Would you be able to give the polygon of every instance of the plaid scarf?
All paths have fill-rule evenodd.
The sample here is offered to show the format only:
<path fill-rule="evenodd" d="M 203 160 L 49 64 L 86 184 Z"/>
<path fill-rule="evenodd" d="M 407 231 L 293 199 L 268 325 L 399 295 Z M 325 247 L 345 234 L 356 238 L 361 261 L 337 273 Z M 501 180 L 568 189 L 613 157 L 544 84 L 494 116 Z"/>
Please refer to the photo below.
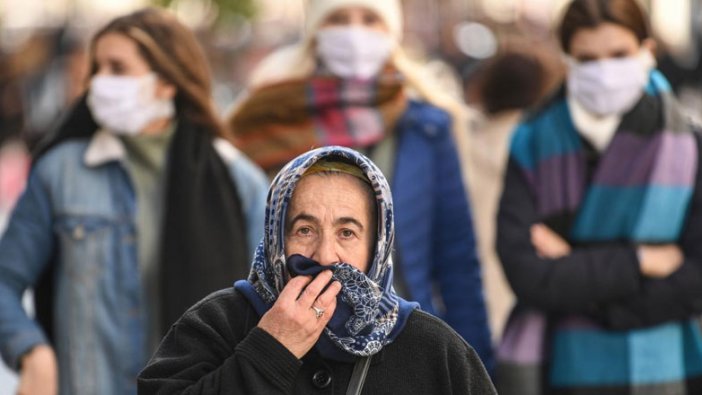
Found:
<path fill-rule="evenodd" d="M 289 160 L 313 148 L 334 145 L 357 148 L 365 148 L 378 142 L 394 129 L 396 123 L 406 107 L 406 100 L 403 90 L 403 79 L 396 70 L 388 68 L 375 79 L 366 81 L 316 75 L 303 80 L 287 81 L 258 89 L 240 105 L 228 122 L 236 139 L 237 147 L 266 171 L 276 171 Z"/>
<path fill-rule="evenodd" d="M 572 241 L 583 243 L 623 240 L 635 243 L 669 243 L 677 240 L 683 227 L 693 192 L 698 159 L 697 145 L 690 128 L 676 108 L 668 83 L 659 72 L 653 71 L 642 99 L 623 119 L 612 141 L 600 159 L 589 181 L 583 143 L 574 126 L 564 98 L 560 97 L 542 112 L 518 127 L 512 143 L 511 153 L 531 187 L 541 221 L 569 236 Z M 509 383 L 521 394 L 546 393 L 540 382 L 545 378 L 548 387 L 558 393 L 685 393 L 685 380 L 702 374 L 702 335 L 696 322 L 692 320 L 662 324 L 649 328 L 609 332 L 587 318 L 571 315 L 550 323 L 544 313 L 534 310 L 523 310 L 512 316 L 497 354 L 503 373 L 521 384 Z M 539 371 L 546 361 L 550 367 L 548 372 Z"/>

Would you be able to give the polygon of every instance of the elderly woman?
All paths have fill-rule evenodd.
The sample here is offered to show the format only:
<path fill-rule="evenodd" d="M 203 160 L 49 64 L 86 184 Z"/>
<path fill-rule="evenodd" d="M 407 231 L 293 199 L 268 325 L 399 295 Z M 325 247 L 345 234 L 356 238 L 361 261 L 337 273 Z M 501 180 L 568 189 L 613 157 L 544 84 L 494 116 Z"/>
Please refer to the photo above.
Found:
<path fill-rule="evenodd" d="M 394 238 L 393 207 L 387 181 L 377 167 L 365 157 L 350 149 L 338 147 L 327 147 L 308 152 L 288 163 L 273 181 L 268 197 L 265 236 L 257 251 L 249 279 L 236 282 L 234 287 L 214 293 L 190 309 L 172 328 L 139 378 L 139 393 L 317 393 L 359 393 L 362 386 L 365 393 L 489 394 L 495 391 L 476 352 L 443 322 L 397 296 L 392 287 L 393 269 L 390 257 Z"/>

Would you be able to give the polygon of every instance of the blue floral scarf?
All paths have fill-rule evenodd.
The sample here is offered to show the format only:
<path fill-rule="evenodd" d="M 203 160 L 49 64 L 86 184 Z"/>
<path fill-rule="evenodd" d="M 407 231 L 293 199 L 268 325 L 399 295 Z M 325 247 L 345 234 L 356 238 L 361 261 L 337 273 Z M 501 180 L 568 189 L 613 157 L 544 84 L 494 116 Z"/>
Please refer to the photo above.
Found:
<path fill-rule="evenodd" d="M 284 219 L 294 191 L 298 182 L 309 168 L 319 161 L 325 159 L 340 160 L 358 166 L 368 179 L 375 193 L 378 213 L 376 243 L 372 262 L 366 274 L 345 263 L 340 263 L 332 266 L 333 278 L 342 284 L 342 290 L 337 297 L 337 309 L 314 348 L 324 357 L 341 361 L 352 361 L 357 358 L 376 354 L 400 334 L 410 314 L 419 304 L 406 301 L 398 296 L 392 287 L 393 273 L 391 254 L 394 238 L 393 205 L 389 186 L 381 171 L 369 159 L 353 150 L 346 148 L 333 146 L 313 150 L 301 155 L 287 164 L 273 180 L 268 196 L 265 224 L 265 234 L 262 242 L 257 249 L 248 279 L 237 281 L 233 286 L 247 298 L 259 315 L 263 315 L 274 304 L 283 288 L 291 276 L 288 268 L 301 274 L 310 271 L 317 273 L 323 269 L 315 262 L 296 255 L 287 260 L 284 253 Z"/>

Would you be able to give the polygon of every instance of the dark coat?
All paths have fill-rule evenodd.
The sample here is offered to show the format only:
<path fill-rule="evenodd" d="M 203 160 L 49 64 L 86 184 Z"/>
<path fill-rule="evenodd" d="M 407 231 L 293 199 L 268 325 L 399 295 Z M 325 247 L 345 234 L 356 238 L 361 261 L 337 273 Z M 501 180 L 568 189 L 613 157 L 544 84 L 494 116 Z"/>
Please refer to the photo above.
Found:
<path fill-rule="evenodd" d="M 253 308 L 241 294 L 230 288 L 212 294 L 189 310 L 171 329 L 150 362 L 139 376 L 139 394 L 171 393 L 192 394 L 316 394 L 345 394 L 354 365 L 322 359 L 313 349 L 300 361 L 269 334 L 256 326 L 260 319 Z M 403 331 L 396 340 L 373 357 L 363 391 L 367 394 L 497 394 L 476 352 L 442 321 L 426 313 L 416 310 L 410 317 Z"/>
<path fill-rule="evenodd" d="M 530 239 L 530 226 L 539 222 L 534 200 L 524 177 L 515 163 L 509 161 L 499 215 L 497 248 L 508 279 L 517 296 L 520 306 L 533 307 L 552 314 L 565 313 L 582 313 L 608 328 L 618 330 L 627 330 L 690 318 L 702 312 L 702 245 L 699 241 L 702 237 L 702 160 L 698 166 L 691 206 L 678 244 L 683 251 L 686 260 L 677 271 L 662 280 L 641 276 L 635 245 L 625 242 L 610 242 L 576 246 L 575 252 L 557 260 L 542 259 L 536 253 Z M 591 174 L 599 158 L 590 147 L 588 169 Z M 554 230 L 567 240 L 567 230 L 554 225 Z M 697 135 L 698 146 L 702 153 L 701 137 Z"/>

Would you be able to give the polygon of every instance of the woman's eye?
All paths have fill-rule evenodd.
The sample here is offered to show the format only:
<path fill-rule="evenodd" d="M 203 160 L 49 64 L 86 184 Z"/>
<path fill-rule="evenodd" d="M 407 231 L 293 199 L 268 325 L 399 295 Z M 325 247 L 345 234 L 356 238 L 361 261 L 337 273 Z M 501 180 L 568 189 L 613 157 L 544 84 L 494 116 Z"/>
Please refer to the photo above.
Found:
<path fill-rule="evenodd" d="M 596 59 L 595 57 L 587 56 L 582 56 L 580 57 L 576 57 L 576 61 L 579 63 L 586 63 L 595 61 Z"/>
<path fill-rule="evenodd" d="M 374 14 L 370 13 L 363 15 L 363 20 L 365 25 L 368 26 L 372 26 L 378 23 L 379 23 L 380 19 Z"/>
<path fill-rule="evenodd" d="M 113 61 L 109 63 L 109 67 L 111 71 L 111 74 L 116 75 L 121 75 L 125 74 L 126 70 L 125 66 L 120 62 L 114 61 Z"/>
<path fill-rule="evenodd" d="M 296 233 L 303 236 L 307 236 L 312 234 L 312 229 L 308 227 L 301 227 L 303 228 L 299 228 Z"/>
<path fill-rule="evenodd" d="M 347 229 L 343 229 L 340 233 L 342 237 L 342 238 L 349 239 L 347 238 L 351 238 L 356 235 L 355 234 L 352 230 Z"/>
<path fill-rule="evenodd" d="M 344 25 L 349 24 L 349 20 L 348 16 L 342 13 L 338 13 L 332 15 L 327 18 L 327 23 L 331 25 Z"/>

